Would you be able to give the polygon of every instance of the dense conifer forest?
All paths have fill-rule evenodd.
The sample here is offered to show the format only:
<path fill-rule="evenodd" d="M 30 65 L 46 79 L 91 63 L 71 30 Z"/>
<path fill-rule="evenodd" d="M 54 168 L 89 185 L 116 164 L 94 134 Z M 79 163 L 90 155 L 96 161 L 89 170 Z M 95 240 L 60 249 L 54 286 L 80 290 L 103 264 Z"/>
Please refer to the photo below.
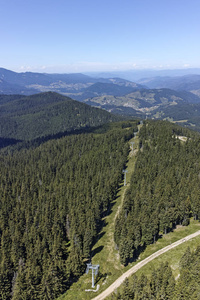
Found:
<path fill-rule="evenodd" d="M 81 129 L 98 126 L 113 121 L 119 121 L 120 118 L 110 114 L 109 112 L 99 109 L 90 106 L 71 99 L 71 98 L 52 92 L 47 92 L 29 96 L 15 95 L 0 95 L 0 137 L 21 140 L 31 140 L 50 135 L 55 135 L 62 132 L 72 132 L 77 129 Z M 3 144 L 10 142 L 8 140 L 3 142 Z M 14 142 L 11 139 L 10 144 Z"/>
<path fill-rule="evenodd" d="M 128 142 L 137 130 L 138 121 L 111 123 L 98 128 L 89 133 L 74 134 L 40 143 L 25 143 L 20 146 L 10 146 L 0 150 L 0 298 L 8 300 L 37 299 L 54 299 L 69 289 L 74 280 L 84 273 L 86 264 L 90 260 L 93 246 L 99 237 L 98 235 L 104 224 L 102 218 L 110 212 L 120 184 L 122 180 L 122 169 L 126 167 L 126 163 L 130 147 Z M 137 257 L 148 244 L 154 243 L 161 235 L 173 230 L 177 224 L 188 226 L 191 217 L 200 219 L 199 185 L 200 175 L 200 134 L 164 121 L 145 121 L 139 132 L 139 147 L 136 157 L 135 168 L 125 194 L 123 205 L 116 219 L 114 237 L 120 256 L 120 261 L 124 266 Z M 175 299 L 191 299 L 184 296 L 193 293 L 193 299 L 198 299 L 199 248 L 195 252 L 187 251 L 181 260 L 180 278 L 176 282 L 168 264 L 161 265 L 159 269 L 154 270 L 150 278 L 134 276 L 134 280 L 126 281 L 122 290 L 116 297 L 120 299 Z M 192 291 L 192 285 L 195 281 L 195 287 Z"/>
<path fill-rule="evenodd" d="M 123 205 L 121 212 L 117 218 L 115 226 L 115 241 L 119 250 L 121 263 L 125 265 L 131 260 L 137 257 L 140 252 L 145 246 L 154 242 L 158 239 L 160 234 L 165 234 L 173 229 L 177 224 L 188 225 L 191 215 L 196 219 L 200 218 L 199 184 L 200 178 L 200 138 L 199 134 L 177 126 L 168 122 L 158 121 L 147 121 L 141 129 L 139 134 L 140 142 L 140 148 L 137 155 L 137 159 L 134 172 L 131 179 L 130 185 L 127 189 Z"/>
<path fill-rule="evenodd" d="M 119 184 L 122 179 L 122 169 L 124 168 L 129 150 L 128 140 L 133 137 L 134 133 L 137 129 L 137 122 L 130 123 L 114 123 L 100 128 L 92 133 L 67 136 L 59 139 L 49 141 L 36 147 L 23 148 L 19 150 L 10 147 L 1 150 L 0 155 L 0 245 L 0 298 L 17 300 L 22 299 L 54 299 L 69 288 L 72 282 L 85 271 L 85 264 L 90 258 L 90 251 L 103 224 L 101 220 L 104 215 L 109 213 L 112 201 L 115 197 Z"/>

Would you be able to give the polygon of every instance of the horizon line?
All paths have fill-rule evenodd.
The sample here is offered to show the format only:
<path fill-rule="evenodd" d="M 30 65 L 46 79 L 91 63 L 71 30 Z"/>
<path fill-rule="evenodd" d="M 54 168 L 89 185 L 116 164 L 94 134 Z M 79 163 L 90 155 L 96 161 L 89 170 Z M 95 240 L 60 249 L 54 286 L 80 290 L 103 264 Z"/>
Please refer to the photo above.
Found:
<path fill-rule="evenodd" d="M 120 69 L 100 70 L 96 70 L 76 71 L 50 71 L 45 72 L 43 68 L 43 70 L 38 70 L 34 71 L 34 67 L 29 70 L 20 70 L 16 71 L 14 70 L 18 68 L 14 68 L 0 67 L 0 69 L 2 69 L 16 73 L 31 73 L 50 74 L 75 74 L 100 73 L 111 73 L 130 72 L 145 72 L 152 71 L 156 72 L 175 71 L 182 71 L 199 70 L 200 72 L 200 67 L 191 67 L 165 68 L 140 68 L 136 68 L 130 69 L 131 68 L 124 69 Z"/>

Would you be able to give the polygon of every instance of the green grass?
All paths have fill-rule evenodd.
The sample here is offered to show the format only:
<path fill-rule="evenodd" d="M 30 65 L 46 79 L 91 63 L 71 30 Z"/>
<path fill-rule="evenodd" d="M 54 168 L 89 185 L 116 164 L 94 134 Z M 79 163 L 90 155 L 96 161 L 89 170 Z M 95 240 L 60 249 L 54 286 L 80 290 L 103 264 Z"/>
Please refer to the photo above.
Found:
<path fill-rule="evenodd" d="M 142 273 L 146 274 L 146 275 L 150 274 L 153 267 L 155 268 L 159 267 L 160 263 L 163 262 L 168 261 L 172 268 L 175 278 L 179 272 L 179 263 L 180 259 L 186 250 L 188 246 L 194 250 L 200 243 L 200 236 L 192 239 L 163 254 L 152 261 L 142 268 L 137 272 L 138 275 Z M 154 244 L 148 246 L 145 250 L 140 256 L 140 260 L 142 260 L 150 255 L 155 252 L 175 242 L 180 239 L 197 231 L 200 230 L 200 223 L 191 219 L 190 225 L 186 227 L 182 226 L 178 226 L 174 231 L 169 233 L 165 235 Z"/>
<path fill-rule="evenodd" d="M 187 248 L 190 247 L 191 251 L 194 251 L 200 243 L 200 236 L 198 236 L 188 241 L 187 241 L 171 250 L 163 254 L 151 261 L 135 273 L 139 278 L 143 274 L 148 277 L 150 277 L 152 273 L 153 269 L 158 269 L 162 262 L 163 263 L 168 262 L 172 270 L 175 279 L 177 279 L 180 273 L 179 268 L 180 259 L 185 253 Z M 153 245 L 149 245 L 146 249 L 141 255 L 139 261 L 140 261 L 147 257 L 158 250 L 188 235 L 200 230 L 200 223 L 191 219 L 190 225 L 186 227 L 179 227 L 172 232 L 164 236 Z M 109 299 L 113 299 L 112 296 L 106 298 Z M 131 276 L 129 280 L 131 283 Z M 121 287 L 118 288 L 121 290 Z"/>

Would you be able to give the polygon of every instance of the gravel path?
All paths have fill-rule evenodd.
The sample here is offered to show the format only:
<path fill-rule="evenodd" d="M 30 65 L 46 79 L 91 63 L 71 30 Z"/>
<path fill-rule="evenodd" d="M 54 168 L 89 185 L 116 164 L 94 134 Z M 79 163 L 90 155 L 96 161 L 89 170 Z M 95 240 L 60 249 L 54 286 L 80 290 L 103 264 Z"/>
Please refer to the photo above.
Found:
<path fill-rule="evenodd" d="M 137 264 L 127 271 L 122 275 L 112 284 L 104 291 L 100 294 L 91 300 L 102 300 L 109 296 L 110 294 L 114 292 L 114 290 L 120 286 L 126 278 L 130 276 L 142 267 L 155 258 L 168 251 L 189 240 L 199 235 L 200 235 L 200 230 L 179 240 L 173 243 L 154 253 Z"/>

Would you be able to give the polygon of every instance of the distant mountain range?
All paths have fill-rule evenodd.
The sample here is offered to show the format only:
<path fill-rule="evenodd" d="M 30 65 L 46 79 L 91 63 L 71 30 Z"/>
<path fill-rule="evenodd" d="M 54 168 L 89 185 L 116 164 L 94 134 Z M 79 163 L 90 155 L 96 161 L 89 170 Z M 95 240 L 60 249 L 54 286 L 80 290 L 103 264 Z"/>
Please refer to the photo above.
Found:
<path fill-rule="evenodd" d="M 188 74 L 184 75 L 184 70 L 180 70 L 153 71 L 123 72 L 108 73 L 96 74 L 96 77 L 89 75 L 79 73 L 71 74 L 45 74 L 28 72 L 24 73 L 18 73 L 0 68 L 0 94 L 5 94 L 10 95 L 14 94 L 23 95 L 30 95 L 42 93 L 47 96 L 49 91 L 58 93 L 87 104 L 91 106 L 95 106 L 116 114 L 127 116 L 142 118 L 151 118 L 168 119 L 174 121 L 179 121 L 183 120 L 185 125 L 194 126 L 198 129 L 200 128 L 200 117 L 198 120 L 198 116 L 200 101 L 200 69 L 196 69 L 197 74 L 192 74 L 193 70 L 187 70 Z M 136 83 L 123 78 L 128 76 L 127 74 L 131 75 L 135 74 L 146 75 L 146 77 L 138 79 Z M 117 75 L 125 76 L 122 78 L 116 76 Z M 191 112 L 186 115 L 186 111 Z M 9 137 L 14 137 L 14 135 L 9 135 Z M 155 76 L 156 74 L 161 76 Z"/>
<path fill-rule="evenodd" d="M 77 73 L 73 74 L 47 74 L 27 72 L 23 73 L 17 73 L 6 69 L 0 68 L 0 94 L 20 94 L 29 95 L 37 93 L 51 91 L 63 94 L 69 96 L 73 96 L 85 92 L 89 92 L 92 97 L 96 93 L 95 87 L 88 90 L 86 89 L 97 83 L 102 85 L 100 89 L 100 93 L 106 93 L 109 83 L 109 92 L 114 95 L 116 91 L 118 96 L 125 92 L 120 91 L 124 88 L 126 93 L 132 90 L 145 87 L 138 84 L 134 83 L 130 81 L 119 78 L 95 78 L 82 74 Z M 99 85 L 96 85 L 97 89 L 99 89 Z M 106 84 L 104 89 L 103 84 Z"/>
<path fill-rule="evenodd" d="M 138 70 L 140 69 L 122 71 L 102 72 L 88 72 L 84 74 L 97 78 L 101 77 L 106 78 L 117 77 L 124 78 L 124 79 L 136 82 L 142 78 L 164 77 L 172 77 L 190 75 L 196 74 L 200 75 L 200 68 L 187 68 L 183 69 L 166 69 L 162 70 L 144 69 Z"/>
<path fill-rule="evenodd" d="M 149 76 L 138 79 L 136 83 L 129 80 L 117 77 L 107 77 L 106 76 L 115 74 L 106 73 L 98 74 L 106 77 L 95 77 L 94 77 L 79 73 L 67 74 L 51 74 L 27 72 L 23 73 L 17 73 L 6 69 L 0 68 L 0 94 L 20 94 L 29 95 L 42 92 L 52 91 L 66 95 L 78 100 L 82 101 L 88 98 L 105 95 L 122 96 L 130 93 L 134 91 L 146 88 L 147 89 L 156 89 L 165 88 L 180 91 L 189 91 L 199 95 L 200 93 L 200 69 L 198 74 L 189 74 L 182 76 L 151 76 L 156 73 L 152 71 L 144 73 L 144 71 L 138 72 L 141 76 L 145 74 Z M 156 74 L 170 74 L 170 72 L 160 73 L 162 72 L 158 70 Z M 180 74 L 181 70 L 177 71 L 171 74 Z M 121 76 L 126 76 L 127 73 L 120 72 Z"/>
<path fill-rule="evenodd" d="M 186 91 L 190 91 L 196 94 L 200 94 L 200 75 L 184 75 L 186 76 L 168 77 L 154 77 L 142 79 L 141 78 L 138 82 L 141 84 L 145 84 L 147 87 L 152 88 L 168 88 L 173 89 L 179 91 L 185 90 Z"/>

